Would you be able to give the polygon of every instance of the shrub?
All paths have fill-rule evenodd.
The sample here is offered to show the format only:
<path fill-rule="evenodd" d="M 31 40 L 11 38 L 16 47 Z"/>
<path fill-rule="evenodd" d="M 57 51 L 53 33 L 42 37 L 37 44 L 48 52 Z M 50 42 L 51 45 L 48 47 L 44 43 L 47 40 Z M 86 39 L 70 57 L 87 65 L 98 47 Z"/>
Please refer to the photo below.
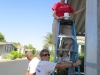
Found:
<path fill-rule="evenodd" d="M 13 50 L 12 49 L 11 54 L 14 55 L 14 59 L 18 58 L 17 57 L 17 52 Z"/>
<path fill-rule="evenodd" d="M 5 58 L 9 60 L 13 60 L 14 59 L 14 55 L 10 53 L 5 56 Z"/>
<path fill-rule="evenodd" d="M 17 57 L 15 58 L 19 58 L 19 53 L 20 52 L 16 51 L 16 55 Z"/>
<path fill-rule="evenodd" d="M 16 51 L 12 50 L 11 53 L 12 54 L 14 55 L 14 59 L 18 58 L 22 58 L 22 56 L 23 56 L 21 52 Z"/>
<path fill-rule="evenodd" d="M 21 57 L 23 56 L 21 52 L 19 52 L 19 58 L 23 58 Z"/>
<path fill-rule="evenodd" d="M 84 54 L 85 53 L 81 52 L 77 55 L 79 55 L 79 59 L 83 62 L 82 63 L 80 66 L 80 71 L 83 72 L 84 72 Z M 78 69 L 76 68 L 75 69 L 78 73 Z"/>
<path fill-rule="evenodd" d="M 84 53 L 82 52 L 79 53 L 79 58 L 82 62 L 82 65 L 81 63 L 80 67 L 81 72 L 84 72 Z"/>

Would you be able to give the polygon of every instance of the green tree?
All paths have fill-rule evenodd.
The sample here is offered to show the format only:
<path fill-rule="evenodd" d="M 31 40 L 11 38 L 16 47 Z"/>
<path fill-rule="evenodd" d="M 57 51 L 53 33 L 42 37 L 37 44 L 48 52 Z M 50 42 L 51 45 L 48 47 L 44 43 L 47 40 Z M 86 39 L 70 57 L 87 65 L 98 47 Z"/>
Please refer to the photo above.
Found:
<path fill-rule="evenodd" d="M 29 49 L 34 50 L 34 53 L 36 53 L 36 48 L 33 47 L 32 44 L 30 44 L 27 46 L 28 45 L 23 46 L 27 48 L 25 49 Z"/>
<path fill-rule="evenodd" d="M 18 42 L 19 43 L 15 42 L 11 42 L 14 43 L 12 44 L 16 46 L 20 46 L 22 45 Z"/>
<path fill-rule="evenodd" d="M 31 43 L 30 45 L 29 43 L 28 48 L 29 49 L 34 49 L 34 48 Z"/>
<path fill-rule="evenodd" d="M 0 32 L 0 42 L 6 42 L 4 35 Z"/>
<path fill-rule="evenodd" d="M 54 50 L 54 46 L 52 37 L 52 33 L 48 32 L 46 36 L 44 36 L 45 40 L 44 39 L 44 44 L 48 44 L 49 46 L 50 48 L 51 46 L 52 50 Z"/>

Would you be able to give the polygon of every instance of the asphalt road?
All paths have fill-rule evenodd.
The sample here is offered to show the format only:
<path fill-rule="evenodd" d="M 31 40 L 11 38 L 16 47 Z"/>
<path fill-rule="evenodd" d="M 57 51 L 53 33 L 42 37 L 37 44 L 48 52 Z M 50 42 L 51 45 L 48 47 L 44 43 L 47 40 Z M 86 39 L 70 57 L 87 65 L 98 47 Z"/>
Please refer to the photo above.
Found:
<path fill-rule="evenodd" d="M 24 75 L 24 74 L 26 71 L 29 61 L 25 59 L 26 60 L 22 60 L 10 61 L 4 62 L 0 62 L 0 75 Z"/>

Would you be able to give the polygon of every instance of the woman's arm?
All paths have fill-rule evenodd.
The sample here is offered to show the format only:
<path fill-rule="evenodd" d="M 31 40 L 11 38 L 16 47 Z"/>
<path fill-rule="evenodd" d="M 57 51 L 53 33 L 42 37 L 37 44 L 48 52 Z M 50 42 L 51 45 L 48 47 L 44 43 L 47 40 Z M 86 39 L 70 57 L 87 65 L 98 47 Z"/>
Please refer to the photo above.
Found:
<path fill-rule="evenodd" d="M 74 12 L 73 14 L 76 14 L 74 15 L 78 14 L 83 11 L 86 7 L 85 5 L 83 8 L 79 10 Z"/>
<path fill-rule="evenodd" d="M 36 75 L 36 73 L 34 73 L 30 74 L 28 70 L 27 70 L 24 75 Z"/>
<path fill-rule="evenodd" d="M 64 63 L 56 64 L 55 68 L 68 68 L 74 66 L 74 67 L 77 66 L 81 65 L 81 60 L 78 60 L 74 63 L 70 63 L 68 62 Z"/>
<path fill-rule="evenodd" d="M 65 17 L 63 16 L 59 17 L 56 15 L 56 11 L 54 9 L 53 13 L 53 17 L 57 19 L 63 19 Z"/>
<path fill-rule="evenodd" d="M 24 75 L 29 75 L 29 71 L 27 70 Z"/>
<path fill-rule="evenodd" d="M 60 18 L 56 15 L 56 11 L 54 10 L 52 15 L 53 15 L 54 18 L 58 19 Z"/>

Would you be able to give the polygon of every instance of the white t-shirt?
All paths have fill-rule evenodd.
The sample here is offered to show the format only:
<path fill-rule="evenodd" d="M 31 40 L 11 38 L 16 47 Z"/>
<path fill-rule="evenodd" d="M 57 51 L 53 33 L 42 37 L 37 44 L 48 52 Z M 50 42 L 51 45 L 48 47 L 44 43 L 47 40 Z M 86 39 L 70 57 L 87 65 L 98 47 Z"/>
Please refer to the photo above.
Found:
<path fill-rule="evenodd" d="M 29 72 L 31 74 L 36 72 L 36 68 L 40 60 L 38 58 L 34 57 L 30 62 L 28 66 L 28 69 L 27 69 Z"/>
<path fill-rule="evenodd" d="M 55 67 L 57 63 L 46 61 L 40 61 L 36 69 L 36 75 L 49 75 L 50 73 L 50 72 L 54 71 Z"/>

